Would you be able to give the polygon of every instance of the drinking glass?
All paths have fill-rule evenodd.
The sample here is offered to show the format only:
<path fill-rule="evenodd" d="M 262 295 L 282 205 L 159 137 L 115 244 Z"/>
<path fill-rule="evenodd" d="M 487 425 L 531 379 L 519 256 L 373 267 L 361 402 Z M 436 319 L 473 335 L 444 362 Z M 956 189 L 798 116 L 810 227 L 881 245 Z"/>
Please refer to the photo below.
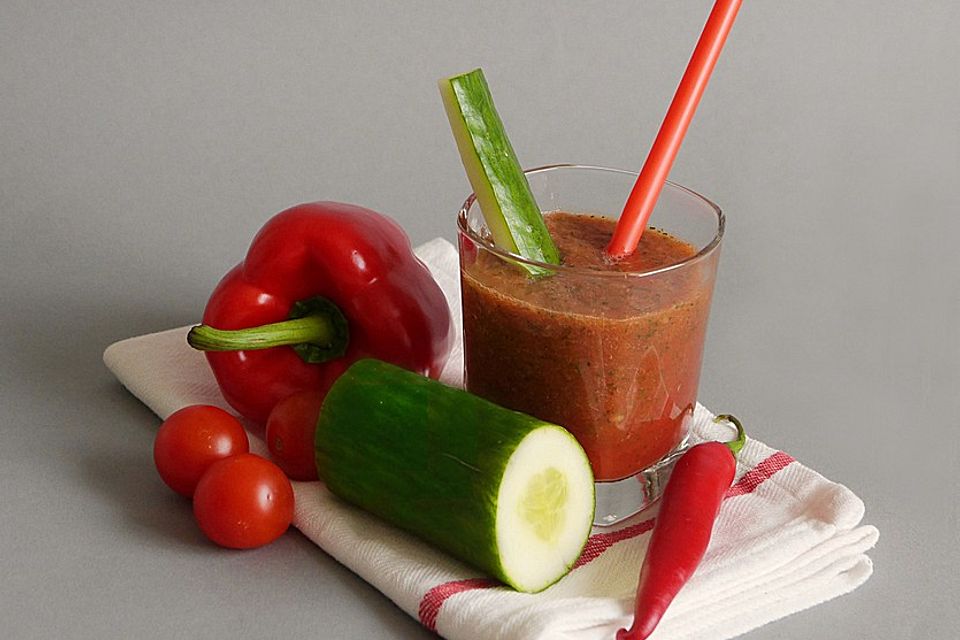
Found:
<path fill-rule="evenodd" d="M 463 313 L 465 384 L 469 391 L 503 406 L 564 426 L 576 437 L 588 455 L 596 481 L 596 525 L 610 525 L 641 510 L 658 498 L 673 461 L 686 442 L 695 405 L 706 331 L 725 217 L 717 206 L 687 188 L 667 182 L 651 217 L 649 233 L 663 246 L 687 243 L 685 257 L 653 269 L 630 271 L 604 269 L 600 255 L 595 266 L 550 265 L 531 261 L 495 247 L 474 196 L 468 198 L 458 215 L 458 231 Z M 527 180 L 542 211 L 592 217 L 572 222 L 613 225 L 637 176 L 635 172 L 595 166 L 554 165 L 526 171 Z M 540 275 L 532 276 L 522 265 L 538 266 Z M 571 233 L 581 234 L 578 224 Z"/>

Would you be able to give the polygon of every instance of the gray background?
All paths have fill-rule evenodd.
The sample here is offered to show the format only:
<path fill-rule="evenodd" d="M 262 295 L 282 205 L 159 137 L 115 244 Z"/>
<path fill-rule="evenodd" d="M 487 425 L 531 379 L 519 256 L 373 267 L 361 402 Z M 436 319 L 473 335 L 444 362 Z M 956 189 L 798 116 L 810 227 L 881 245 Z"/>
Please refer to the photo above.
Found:
<path fill-rule="evenodd" d="M 293 531 L 261 551 L 229 554 L 204 543 L 185 504 L 164 488 L 151 465 L 151 444 L 159 420 L 120 387 L 100 363 L 101 350 L 114 340 L 196 321 L 218 277 L 241 258 L 252 235 L 271 214 L 303 200 L 334 199 L 362 204 L 396 217 L 416 242 L 453 234 L 453 214 L 468 189 L 436 91 L 437 77 L 483 66 L 525 166 L 562 161 L 640 167 L 711 4 L 708 0 L 551 3 L 532 2 L 334 3 L 51 2 L 3 0 L 0 6 L 0 556 L 0 617 L 3 637 L 153 637 L 426 638 L 431 636 L 379 594 Z M 916 1 L 746 2 L 671 176 L 722 204 L 729 222 L 702 380 L 702 402 L 745 419 L 755 435 L 857 491 L 881 534 L 873 579 L 855 593 L 748 634 L 752 640 L 827 638 L 950 638 L 960 626 L 955 478 L 958 467 L 956 393 L 960 387 L 960 259 L 957 252 L 960 158 L 959 6 L 950 0 Z"/>

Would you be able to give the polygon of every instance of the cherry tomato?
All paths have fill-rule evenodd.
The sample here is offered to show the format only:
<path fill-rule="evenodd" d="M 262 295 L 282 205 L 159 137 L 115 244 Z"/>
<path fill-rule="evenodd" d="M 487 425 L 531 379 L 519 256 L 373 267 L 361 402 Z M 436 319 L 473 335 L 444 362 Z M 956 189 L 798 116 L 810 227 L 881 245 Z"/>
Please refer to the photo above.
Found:
<path fill-rule="evenodd" d="M 289 480 L 280 468 L 268 460 L 256 455 L 247 453 L 220 460 L 211 465 L 198 484 L 194 496 L 193 508 L 195 517 L 201 529 L 208 538 L 221 546 L 238 549 L 248 549 L 268 544 L 284 533 L 292 521 L 294 509 L 294 493 Z"/>
<path fill-rule="evenodd" d="M 318 476 L 315 464 L 314 443 L 314 433 L 322 401 L 323 395 L 314 391 L 305 391 L 289 396 L 275 405 L 267 420 L 265 437 L 272 459 L 293 480 L 317 480 Z"/>
<path fill-rule="evenodd" d="M 200 478 L 210 465 L 216 461 L 236 454 L 245 453 L 250 449 L 246 432 L 237 418 L 220 408 L 208 405 L 192 405 L 174 412 L 162 424 L 154 441 L 154 462 L 163 481 L 176 492 L 186 497 L 191 497 Z"/>

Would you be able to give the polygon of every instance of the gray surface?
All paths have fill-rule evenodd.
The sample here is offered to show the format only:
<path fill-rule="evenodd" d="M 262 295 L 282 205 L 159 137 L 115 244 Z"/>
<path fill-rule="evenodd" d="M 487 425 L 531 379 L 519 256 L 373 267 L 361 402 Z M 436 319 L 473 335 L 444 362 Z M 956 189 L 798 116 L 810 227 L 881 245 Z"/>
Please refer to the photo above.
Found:
<path fill-rule="evenodd" d="M 360 203 L 396 217 L 416 242 L 453 234 L 453 213 L 467 189 L 434 85 L 435 78 L 479 65 L 485 68 L 524 165 L 568 161 L 639 167 L 710 6 L 708 1 L 545 3 L 274 3 L 58 3 L 6 0 L 0 6 L 0 416 L 0 614 L 4 637 L 428 638 L 428 632 L 294 531 L 263 550 L 235 554 L 210 547 L 196 530 L 187 505 L 167 492 L 151 467 L 151 442 L 159 420 L 118 386 L 100 363 L 101 350 L 113 340 L 196 321 L 213 286 L 269 215 L 296 202 L 328 198 Z M 948 0 L 746 3 L 671 177 L 710 196 L 726 209 L 729 223 L 702 382 L 703 403 L 738 415 L 764 440 L 855 490 L 867 503 L 867 521 L 881 528 L 874 578 L 855 593 L 749 633 L 749 639 L 953 637 L 960 625 L 955 477 L 959 465 L 955 395 L 960 386 L 960 216 L 960 139 L 957 25 L 960 6 Z"/>

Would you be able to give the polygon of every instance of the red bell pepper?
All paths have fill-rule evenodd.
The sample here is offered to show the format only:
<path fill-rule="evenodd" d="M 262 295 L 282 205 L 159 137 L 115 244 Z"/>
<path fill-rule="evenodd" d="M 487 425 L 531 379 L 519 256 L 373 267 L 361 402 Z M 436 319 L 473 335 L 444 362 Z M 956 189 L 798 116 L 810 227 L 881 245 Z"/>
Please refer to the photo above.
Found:
<path fill-rule="evenodd" d="M 242 415 L 262 425 L 277 402 L 301 390 L 315 390 L 323 396 L 338 376 L 357 358 L 374 357 L 431 377 L 438 377 L 452 346 L 452 323 L 446 299 L 426 267 L 415 257 L 408 238 L 397 222 L 360 206 L 331 202 L 319 202 L 296 206 L 272 217 L 254 238 L 244 261 L 226 274 L 210 296 L 201 324 L 189 331 L 188 343 L 204 351 L 226 401 Z"/>

